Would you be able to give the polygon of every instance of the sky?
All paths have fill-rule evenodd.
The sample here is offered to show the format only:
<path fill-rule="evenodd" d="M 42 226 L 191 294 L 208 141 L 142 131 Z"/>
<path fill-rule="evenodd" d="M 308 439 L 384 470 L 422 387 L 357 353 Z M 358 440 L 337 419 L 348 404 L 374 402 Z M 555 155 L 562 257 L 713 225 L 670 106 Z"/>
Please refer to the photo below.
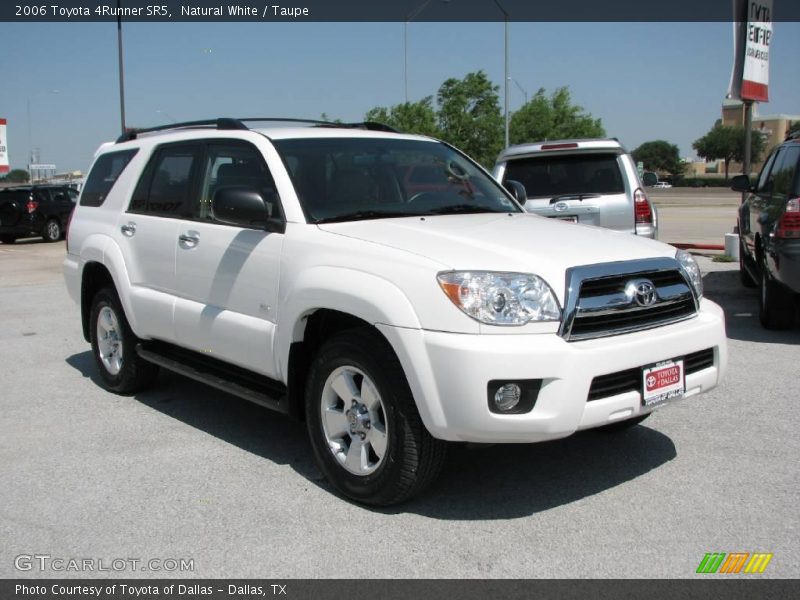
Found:
<path fill-rule="evenodd" d="M 202 118 L 263 116 L 318 118 L 323 114 L 348 121 L 359 121 L 371 107 L 398 104 L 404 101 L 403 23 L 172 23 L 123 23 L 127 125 L 140 127 Z M 708 131 L 718 117 L 728 86 L 732 62 L 732 27 L 730 23 L 520 23 L 509 23 L 510 74 L 531 97 L 540 86 L 549 92 L 568 85 L 575 102 L 602 121 L 608 135 L 616 137 L 631 150 L 647 140 L 662 139 L 678 145 L 682 157 L 693 157 L 692 142 Z M 6 54 L 0 74 L 0 118 L 8 119 L 7 144 L 12 168 L 25 168 L 30 147 L 39 148 L 41 162 L 56 164 L 59 171 L 88 169 L 97 146 L 118 136 L 120 126 L 116 23 L 5 23 L 0 23 L 0 38 Z M 503 107 L 504 48 L 503 23 L 437 23 L 413 22 L 408 25 L 409 98 L 413 101 L 435 93 L 444 80 L 482 69 L 500 89 L 500 103 Z M 770 102 L 757 105 L 758 113 L 800 115 L 800 22 L 776 22 L 770 54 Z M 508 89 L 511 111 L 523 104 L 525 95 L 513 82 Z"/>

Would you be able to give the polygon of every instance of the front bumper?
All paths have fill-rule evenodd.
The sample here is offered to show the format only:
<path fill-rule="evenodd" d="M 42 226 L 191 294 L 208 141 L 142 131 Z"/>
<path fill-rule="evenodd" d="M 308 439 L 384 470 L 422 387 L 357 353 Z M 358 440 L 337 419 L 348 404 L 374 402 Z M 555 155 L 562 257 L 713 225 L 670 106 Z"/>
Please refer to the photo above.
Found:
<path fill-rule="evenodd" d="M 648 365 L 711 348 L 713 352 L 713 365 L 687 375 L 685 398 L 710 390 L 719 382 L 728 360 L 723 310 L 711 301 L 703 300 L 697 316 L 683 322 L 629 334 L 570 343 L 555 334 L 520 334 L 472 335 L 378 326 L 393 346 L 402 364 L 424 423 L 434 437 L 447 440 L 491 443 L 536 442 L 566 437 L 576 431 L 600 426 L 651 412 L 642 406 L 640 392 L 630 391 L 587 403 L 592 378 Z M 542 385 L 534 407 L 529 413 L 510 415 L 490 412 L 487 398 L 487 383 L 492 380 L 515 380 L 542 379 Z"/>

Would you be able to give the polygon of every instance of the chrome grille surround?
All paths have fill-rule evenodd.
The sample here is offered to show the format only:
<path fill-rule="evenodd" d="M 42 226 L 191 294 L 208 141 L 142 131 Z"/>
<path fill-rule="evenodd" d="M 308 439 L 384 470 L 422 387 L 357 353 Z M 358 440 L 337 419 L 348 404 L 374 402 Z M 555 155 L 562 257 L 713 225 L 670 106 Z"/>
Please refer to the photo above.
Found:
<path fill-rule="evenodd" d="M 588 265 L 567 269 L 564 316 L 558 333 L 567 341 L 576 341 L 623 334 L 662 326 L 694 317 L 699 309 L 699 300 L 696 296 L 689 280 L 676 259 L 664 257 Z M 638 305 L 631 296 L 625 292 L 627 283 L 637 280 L 647 280 L 653 283 L 657 297 L 653 304 L 646 306 Z"/>

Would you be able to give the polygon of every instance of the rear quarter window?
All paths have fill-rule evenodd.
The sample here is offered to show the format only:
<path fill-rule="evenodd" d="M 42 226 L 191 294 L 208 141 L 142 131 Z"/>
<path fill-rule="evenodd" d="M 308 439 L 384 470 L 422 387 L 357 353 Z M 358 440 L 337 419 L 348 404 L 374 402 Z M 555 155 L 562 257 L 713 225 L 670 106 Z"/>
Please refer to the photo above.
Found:
<path fill-rule="evenodd" d="M 98 207 L 102 205 L 118 178 L 138 151 L 137 149 L 106 153 L 98 158 L 95 162 L 84 186 L 80 198 L 80 206 Z"/>

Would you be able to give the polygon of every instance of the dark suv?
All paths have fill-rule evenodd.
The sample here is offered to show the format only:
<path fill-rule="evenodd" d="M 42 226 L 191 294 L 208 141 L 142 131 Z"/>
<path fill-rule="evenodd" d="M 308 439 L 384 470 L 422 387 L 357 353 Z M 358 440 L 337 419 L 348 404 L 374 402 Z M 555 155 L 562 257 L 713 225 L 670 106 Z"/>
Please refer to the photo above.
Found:
<path fill-rule="evenodd" d="M 763 326 L 770 329 L 787 329 L 794 325 L 798 299 L 800 295 L 800 137 L 796 134 L 771 152 L 756 182 L 752 184 L 745 174 L 732 179 L 732 190 L 744 192 L 745 198 L 739 210 L 740 271 L 742 282 L 747 287 L 760 286 L 759 316 Z"/>
<path fill-rule="evenodd" d="M 49 242 L 55 242 L 62 238 L 70 215 L 78 198 L 78 192 L 70 187 L 62 185 L 35 185 L 31 186 L 18 186 L 0 190 L 0 241 L 5 244 L 12 244 L 19 238 L 40 236 Z"/>

